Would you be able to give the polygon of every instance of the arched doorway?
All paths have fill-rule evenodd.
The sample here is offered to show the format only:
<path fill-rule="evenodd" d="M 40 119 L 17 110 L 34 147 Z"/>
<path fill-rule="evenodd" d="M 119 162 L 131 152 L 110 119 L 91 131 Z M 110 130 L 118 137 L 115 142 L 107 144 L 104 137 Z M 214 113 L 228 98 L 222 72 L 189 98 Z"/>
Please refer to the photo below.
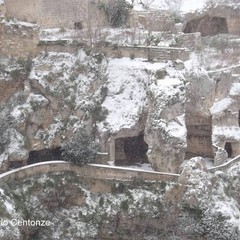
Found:
<path fill-rule="evenodd" d="M 210 17 L 209 15 L 205 15 L 204 17 L 196 19 L 193 19 L 188 22 L 187 23 L 183 30 L 184 33 L 190 33 L 197 32 L 201 32 L 202 36 L 208 36 L 220 34 L 229 33 L 227 22 L 226 18 L 220 17 Z"/>
<path fill-rule="evenodd" d="M 148 150 L 148 144 L 145 143 L 143 133 L 138 136 L 122 138 L 115 139 L 115 164 L 118 165 L 129 165 L 139 163 L 148 163 L 148 159 L 146 154 Z"/>

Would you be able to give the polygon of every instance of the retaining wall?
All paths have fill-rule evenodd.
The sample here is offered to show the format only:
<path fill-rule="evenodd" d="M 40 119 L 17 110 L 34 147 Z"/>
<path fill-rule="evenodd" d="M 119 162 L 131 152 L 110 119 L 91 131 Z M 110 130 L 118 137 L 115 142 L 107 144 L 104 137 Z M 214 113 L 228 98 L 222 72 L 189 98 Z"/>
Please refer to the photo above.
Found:
<path fill-rule="evenodd" d="M 164 47 L 144 47 L 119 46 L 115 47 L 108 47 L 104 49 L 104 53 L 109 57 L 118 58 L 124 57 L 135 58 L 142 58 L 150 60 L 155 60 L 162 61 L 171 60 L 173 61 L 179 59 L 185 61 L 189 59 L 190 53 L 188 49 L 184 48 Z"/>
<path fill-rule="evenodd" d="M 0 54 L 3 56 L 11 56 L 15 58 L 26 58 L 30 56 L 36 56 L 39 51 L 38 47 L 37 46 L 39 40 L 38 37 L 38 29 L 30 26 L 31 25 L 27 26 L 16 24 L 0 23 Z"/>
<path fill-rule="evenodd" d="M 147 60 L 151 60 L 164 61 L 171 60 L 173 61 L 179 59 L 183 61 L 188 60 L 190 56 L 190 52 L 187 48 L 167 47 L 149 47 L 141 46 L 137 47 L 129 46 L 110 46 L 102 48 L 102 52 L 108 57 L 117 58 L 125 57 L 134 58 L 142 58 Z M 76 52 L 79 47 L 75 44 L 72 45 L 63 40 L 64 41 L 53 43 L 55 42 L 40 41 L 39 52 L 43 51 L 50 52 L 67 52 L 72 53 Z"/>
<path fill-rule="evenodd" d="M 61 161 L 54 161 L 52 162 L 43 162 L 31 165 L 26 166 L 21 168 L 10 171 L 0 175 L 1 181 L 16 180 L 25 179 L 33 176 L 39 174 L 55 172 L 69 172 L 67 171 L 73 172 L 82 177 L 100 179 L 116 179 L 131 180 L 135 178 L 141 180 L 164 181 L 178 182 L 179 174 L 170 174 L 166 173 L 154 172 L 139 170 L 135 170 L 124 168 L 113 167 L 111 166 L 94 164 L 81 166 L 73 165 L 67 162 Z"/>

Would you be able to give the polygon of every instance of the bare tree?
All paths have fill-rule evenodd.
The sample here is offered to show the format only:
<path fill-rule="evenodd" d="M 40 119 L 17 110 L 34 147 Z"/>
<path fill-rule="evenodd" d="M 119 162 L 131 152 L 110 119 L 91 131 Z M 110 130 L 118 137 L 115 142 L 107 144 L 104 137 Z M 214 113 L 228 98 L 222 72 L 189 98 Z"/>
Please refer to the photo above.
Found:
<path fill-rule="evenodd" d="M 137 2 L 143 6 L 143 8 L 148 9 L 149 9 L 150 5 L 156 0 L 140 0 Z"/>

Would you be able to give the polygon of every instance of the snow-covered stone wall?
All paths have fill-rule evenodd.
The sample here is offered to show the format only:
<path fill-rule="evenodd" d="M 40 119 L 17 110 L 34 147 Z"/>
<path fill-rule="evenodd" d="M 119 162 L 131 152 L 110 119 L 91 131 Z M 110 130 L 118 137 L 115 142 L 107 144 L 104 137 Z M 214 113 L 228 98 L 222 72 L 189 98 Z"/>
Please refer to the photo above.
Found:
<path fill-rule="evenodd" d="M 83 27 L 91 26 L 92 27 L 106 26 L 106 17 L 104 12 L 97 7 L 96 2 L 92 1 L 84 0 L 80 1 L 76 0 L 73 0 L 70 2 L 66 0 L 61 0 L 57 1 L 53 0 L 16 0 L 5 0 L 6 10 L 6 16 L 9 18 L 15 18 L 19 20 L 36 23 L 45 28 L 52 28 L 56 27 L 69 28 L 74 28 L 74 23 L 81 23 Z"/>

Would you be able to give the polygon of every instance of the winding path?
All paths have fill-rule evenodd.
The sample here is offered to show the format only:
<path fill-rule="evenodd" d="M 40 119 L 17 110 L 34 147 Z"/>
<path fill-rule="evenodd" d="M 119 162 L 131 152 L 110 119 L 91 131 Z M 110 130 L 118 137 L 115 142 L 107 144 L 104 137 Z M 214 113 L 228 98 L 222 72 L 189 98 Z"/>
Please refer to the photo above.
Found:
<path fill-rule="evenodd" d="M 177 182 L 179 178 L 180 174 L 166 173 L 162 172 L 148 171 L 137 169 L 126 168 L 106 165 L 95 164 L 81 165 L 83 166 L 74 165 L 68 162 L 62 161 L 51 161 L 47 162 L 42 162 L 26 166 L 16 169 L 14 169 L 0 175 L 1 182 L 9 180 L 16 180 L 25 179 L 34 176 L 38 174 L 56 172 L 71 172 L 75 173 L 81 177 L 103 179 L 119 179 L 128 180 L 137 179 L 141 180 L 162 181 L 166 181 Z"/>
<path fill-rule="evenodd" d="M 219 170 L 225 170 L 229 168 L 235 164 L 235 163 L 239 163 L 240 161 L 240 155 L 237 156 L 229 161 L 225 163 L 214 167 L 208 168 L 209 171 L 212 172 Z"/>
<path fill-rule="evenodd" d="M 68 162 L 55 160 L 57 161 L 41 162 L 19 168 L 11 170 L 0 175 L 0 181 L 2 182 L 10 180 L 19 180 L 28 178 L 34 176 L 38 174 L 58 172 L 72 172 L 82 177 L 88 178 L 107 179 L 113 179 L 130 180 L 135 179 L 142 180 L 161 181 L 165 181 L 178 182 L 180 174 L 151 171 L 121 167 L 107 165 L 95 164 L 81 165 L 83 166 L 74 165 Z M 225 170 L 229 168 L 233 165 L 240 162 L 240 154 L 238 156 L 227 162 L 218 166 L 208 168 L 209 172 L 214 172 L 218 170 Z"/>

